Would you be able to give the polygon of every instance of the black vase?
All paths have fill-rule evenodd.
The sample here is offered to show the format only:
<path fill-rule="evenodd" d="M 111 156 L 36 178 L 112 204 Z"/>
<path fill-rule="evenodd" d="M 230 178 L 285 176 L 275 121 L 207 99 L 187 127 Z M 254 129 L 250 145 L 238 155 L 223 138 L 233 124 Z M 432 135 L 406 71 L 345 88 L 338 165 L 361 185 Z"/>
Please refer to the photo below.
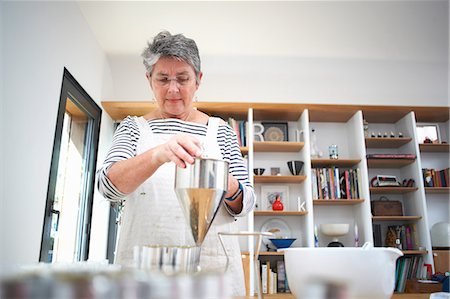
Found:
<path fill-rule="evenodd" d="M 288 161 L 287 164 L 290 171 L 292 175 L 299 175 L 303 167 L 304 163 L 303 161 L 298 160 L 294 160 L 292 161 Z"/>

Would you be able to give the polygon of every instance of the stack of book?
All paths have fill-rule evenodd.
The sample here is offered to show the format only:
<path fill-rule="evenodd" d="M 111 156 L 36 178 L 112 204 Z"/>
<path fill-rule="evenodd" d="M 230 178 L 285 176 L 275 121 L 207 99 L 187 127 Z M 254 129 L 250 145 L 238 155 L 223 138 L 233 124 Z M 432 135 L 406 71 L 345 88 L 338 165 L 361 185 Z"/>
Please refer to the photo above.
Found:
<path fill-rule="evenodd" d="M 440 170 L 425 168 L 423 168 L 422 171 L 424 183 L 425 188 L 426 187 L 448 187 L 450 186 L 449 181 L 449 168 L 444 169 Z"/>
<path fill-rule="evenodd" d="M 261 266 L 261 273 L 262 293 L 267 294 L 290 293 L 290 290 L 288 284 L 284 261 L 283 260 L 279 260 L 275 262 L 265 261 Z"/>
<path fill-rule="evenodd" d="M 230 126 L 235 132 L 236 133 L 239 145 L 240 146 L 246 146 L 247 143 L 246 138 L 247 125 L 247 121 L 240 121 L 233 119 L 235 118 L 230 117 L 228 120 L 228 123 Z"/>
<path fill-rule="evenodd" d="M 406 283 L 407 279 L 430 279 L 432 274 L 431 265 L 429 264 L 425 264 L 422 256 L 410 256 L 402 257 L 397 260 L 396 272 L 395 277 L 396 275 L 395 291 L 401 293 L 405 291 Z"/>
<path fill-rule="evenodd" d="M 348 169 L 341 171 L 336 167 L 329 168 L 312 168 L 311 173 L 313 199 L 356 199 L 360 198 L 361 191 L 360 190 L 360 172 L 359 168 L 355 169 Z"/>
<path fill-rule="evenodd" d="M 401 225 L 391 226 L 386 227 L 388 231 L 390 230 L 394 231 L 396 236 L 395 243 L 395 247 L 401 250 L 415 250 L 419 248 L 417 232 L 416 223 Z M 373 224 L 373 230 L 374 246 L 376 247 L 389 246 L 389 244 L 383 244 L 381 232 L 381 224 Z"/>

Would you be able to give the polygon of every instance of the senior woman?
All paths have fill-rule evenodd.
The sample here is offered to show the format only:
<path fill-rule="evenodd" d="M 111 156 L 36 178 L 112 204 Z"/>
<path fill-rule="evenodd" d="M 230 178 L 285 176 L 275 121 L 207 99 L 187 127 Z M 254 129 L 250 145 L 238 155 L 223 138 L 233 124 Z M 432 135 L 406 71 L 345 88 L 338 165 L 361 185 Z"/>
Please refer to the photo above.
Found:
<path fill-rule="evenodd" d="M 192 245 L 193 241 L 174 191 L 175 166 L 184 167 L 202 154 L 202 144 L 208 144 L 209 155 L 229 162 L 228 192 L 202 245 L 200 265 L 204 270 L 224 270 L 226 257 L 219 243 L 217 231 L 239 231 L 234 217 L 246 215 L 253 208 L 255 200 L 254 190 L 248 180 L 248 173 L 240 151 L 235 133 L 223 120 L 209 116 L 193 107 L 193 99 L 200 85 L 202 76 L 199 53 L 195 41 L 180 34 L 174 35 L 164 31 L 158 34 L 143 52 L 142 56 L 146 71 L 146 77 L 153 92 L 157 108 L 142 117 L 133 117 L 129 116 L 122 121 L 115 133 L 112 146 L 98 174 L 98 190 L 109 200 L 115 202 L 124 201 L 124 206 L 118 245 L 116 252 L 116 263 L 128 266 L 133 263 L 133 247 L 137 245 Z M 226 237 L 228 241 L 226 245 L 230 260 L 229 271 L 231 271 L 233 295 L 244 295 L 245 291 L 241 257 L 238 241 L 236 237 Z"/>

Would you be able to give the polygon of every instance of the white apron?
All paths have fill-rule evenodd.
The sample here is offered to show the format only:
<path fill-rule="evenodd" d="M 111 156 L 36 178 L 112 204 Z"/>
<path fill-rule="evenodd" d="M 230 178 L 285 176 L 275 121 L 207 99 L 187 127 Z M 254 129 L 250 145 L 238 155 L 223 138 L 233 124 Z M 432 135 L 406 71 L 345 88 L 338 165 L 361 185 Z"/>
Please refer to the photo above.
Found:
<path fill-rule="evenodd" d="M 123 211 L 118 246 L 116 253 L 116 263 L 126 266 L 133 266 L 133 247 L 145 245 L 195 245 L 193 238 L 177 199 L 174 188 L 175 164 L 171 162 L 164 164 L 148 179 L 131 194 L 127 197 Z M 226 257 L 217 235 L 218 232 L 238 232 L 238 226 L 233 216 L 228 213 L 223 203 L 219 209 L 202 245 L 200 265 L 202 270 L 209 270 L 224 271 L 226 263 Z M 231 282 L 230 287 L 233 296 L 241 296 L 245 295 L 244 279 L 241 256 L 238 240 L 236 236 L 223 236 L 224 241 L 230 260 L 228 270 Z M 141 154 L 151 148 L 168 141 L 173 135 L 169 134 L 153 134 L 146 120 L 142 117 L 135 118 L 139 128 L 140 136 L 137 146 L 137 155 Z M 206 137 L 195 135 L 208 148 L 207 157 L 222 157 L 217 141 L 217 134 L 219 119 L 211 117 L 208 122 Z"/>

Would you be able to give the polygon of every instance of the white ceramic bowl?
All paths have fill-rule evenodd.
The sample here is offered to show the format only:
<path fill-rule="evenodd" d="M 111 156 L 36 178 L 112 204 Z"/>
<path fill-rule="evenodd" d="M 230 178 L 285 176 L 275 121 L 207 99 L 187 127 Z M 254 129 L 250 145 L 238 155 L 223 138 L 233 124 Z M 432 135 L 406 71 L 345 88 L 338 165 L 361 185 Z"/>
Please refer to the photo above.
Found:
<path fill-rule="evenodd" d="M 320 229 L 322 233 L 328 236 L 341 236 L 347 234 L 349 231 L 349 224 L 320 224 Z"/>
<path fill-rule="evenodd" d="M 293 248 L 289 248 L 283 249 L 284 253 L 286 272 L 289 283 L 290 289 L 297 299 L 317 298 L 319 288 L 324 289 L 339 286 L 347 290 L 349 294 L 348 298 L 383 299 L 390 299 L 393 293 L 395 282 L 395 268 L 397 258 L 403 255 L 400 250 L 393 248 L 374 248 L 371 244 L 367 243 L 362 247 L 357 248 L 353 247 Z"/>

